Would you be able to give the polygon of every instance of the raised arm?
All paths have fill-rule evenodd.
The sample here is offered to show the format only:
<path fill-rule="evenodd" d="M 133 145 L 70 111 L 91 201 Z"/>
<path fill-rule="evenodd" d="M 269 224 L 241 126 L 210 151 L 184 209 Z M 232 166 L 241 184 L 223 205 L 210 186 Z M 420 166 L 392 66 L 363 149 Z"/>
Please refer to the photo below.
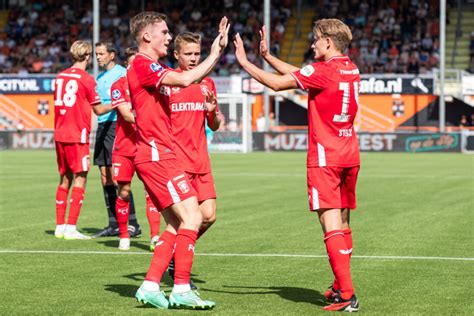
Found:
<path fill-rule="evenodd" d="M 259 68 L 248 61 L 242 40 L 238 33 L 235 37 L 234 44 L 236 49 L 235 53 L 237 60 L 247 73 L 255 79 L 261 83 L 267 86 L 276 91 L 298 88 L 296 81 L 291 74 L 280 75 L 267 72 Z"/>
<path fill-rule="evenodd" d="M 271 55 L 268 49 L 267 42 L 267 38 L 266 29 L 263 25 L 260 31 L 259 31 L 261 39 L 260 42 L 260 54 L 264 59 L 266 61 L 276 70 L 281 74 L 285 75 L 300 69 L 296 67 L 281 60 L 276 57 Z"/>
<path fill-rule="evenodd" d="M 192 70 L 181 72 L 168 72 L 162 81 L 163 85 L 186 87 L 195 82 L 200 80 L 210 73 L 219 60 L 221 55 L 228 43 L 228 33 L 231 25 L 228 22 L 227 17 L 223 17 L 219 25 L 219 35 L 215 39 L 211 47 L 210 54 L 205 60 Z"/>

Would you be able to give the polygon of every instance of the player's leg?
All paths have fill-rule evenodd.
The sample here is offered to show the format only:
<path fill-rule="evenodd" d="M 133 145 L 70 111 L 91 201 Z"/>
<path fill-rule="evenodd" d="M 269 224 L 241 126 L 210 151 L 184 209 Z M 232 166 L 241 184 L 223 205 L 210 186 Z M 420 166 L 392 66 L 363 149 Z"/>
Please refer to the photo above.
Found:
<path fill-rule="evenodd" d="M 210 309 L 214 307 L 215 303 L 211 301 L 201 299 L 198 293 L 191 289 L 190 278 L 194 256 L 195 244 L 198 237 L 198 232 L 202 222 L 202 215 L 199 209 L 197 198 L 193 196 L 178 203 L 173 204 L 170 208 L 180 220 L 180 225 L 177 232 L 175 252 L 174 256 L 175 260 L 175 265 L 174 286 L 169 299 L 170 305 L 176 308 L 205 309 Z"/>
<path fill-rule="evenodd" d="M 60 180 L 56 192 L 56 226 L 54 234 L 56 238 L 63 238 L 66 225 L 65 222 L 65 218 L 67 207 L 67 200 L 70 187 L 72 183 L 72 173 L 69 167 L 67 162 L 65 148 L 66 144 L 58 142 L 55 142 L 56 155 L 57 161 L 58 170 L 60 175 Z"/>
<path fill-rule="evenodd" d="M 145 189 L 146 209 L 146 213 L 149 224 L 150 230 L 150 251 L 153 252 L 156 244 L 159 239 L 160 229 L 160 225 L 161 219 L 160 212 L 151 199 L 149 195 Z"/>
<path fill-rule="evenodd" d="M 129 194 L 129 203 L 130 207 L 129 220 L 129 227 L 128 225 L 129 233 L 130 237 L 137 238 L 141 236 L 141 228 L 138 222 L 138 220 L 136 214 L 136 210 L 134 201 L 134 197 L 132 191 L 130 191 Z"/>
<path fill-rule="evenodd" d="M 340 190 L 341 182 L 341 168 L 323 167 L 317 168 L 308 168 L 308 189 L 310 209 L 317 212 L 324 235 L 324 240 L 331 268 L 339 286 L 340 295 L 337 296 L 337 302 L 335 296 L 329 299 L 334 300 L 334 304 L 325 307 L 326 310 L 334 310 L 347 309 L 356 310 L 358 303 L 354 295 L 350 270 L 349 252 L 346 246 L 342 227 L 341 196 Z M 336 305 L 340 303 L 345 306 Z"/>
<path fill-rule="evenodd" d="M 128 229 L 128 222 L 130 210 L 130 201 L 129 201 L 131 189 L 131 182 L 118 182 L 118 197 L 116 200 L 116 205 L 115 205 L 117 221 L 119 230 L 119 237 L 120 239 L 118 248 L 121 250 L 129 250 L 130 246 L 130 237 Z"/>
<path fill-rule="evenodd" d="M 109 135 L 110 134 L 115 135 L 115 128 L 112 129 L 111 122 L 104 122 L 98 124 L 96 135 L 96 141 L 94 151 L 94 165 L 98 166 L 100 171 L 101 181 L 108 220 L 108 225 L 103 229 L 93 235 L 93 237 L 118 236 L 118 226 L 116 221 L 115 206 L 117 195 L 117 190 L 116 185 L 113 180 L 112 159 L 112 155 L 113 139 L 111 145 L 110 143 L 113 136 Z"/>
<path fill-rule="evenodd" d="M 202 215 L 202 223 L 199 230 L 199 237 L 201 236 L 215 223 L 216 219 L 216 199 L 208 199 L 204 201 L 203 201 L 199 204 L 199 208 Z"/>
<path fill-rule="evenodd" d="M 56 226 L 54 234 L 56 238 L 64 238 L 64 232 L 66 227 L 65 218 L 67 207 L 67 200 L 69 192 L 69 189 L 72 183 L 73 176 L 70 170 L 64 174 L 60 175 L 60 179 L 59 184 L 56 191 Z"/>
<path fill-rule="evenodd" d="M 64 239 L 68 240 L 81 239 L 89 239 L 91 238 L 80 233 L 77 229 L 77 223 L 83 203 L 87 178 L 87 171 L 74 174 L 74 179 L 70 201 L 70 206 L 67 223 L 66 229 L 64 235 Z"/>
<path fill-rule="evenodd" d="M 202 235 L 213 225 L 216 220 L 216 194 L 214 180 L 211 172 L 204 174 L 199 174 L 191 176 L 189 178 L 194 188 L 197 193 L 199 204 L 199 208 L 202 215 L 202 223 L 200 227 L 198 237 Z"/>

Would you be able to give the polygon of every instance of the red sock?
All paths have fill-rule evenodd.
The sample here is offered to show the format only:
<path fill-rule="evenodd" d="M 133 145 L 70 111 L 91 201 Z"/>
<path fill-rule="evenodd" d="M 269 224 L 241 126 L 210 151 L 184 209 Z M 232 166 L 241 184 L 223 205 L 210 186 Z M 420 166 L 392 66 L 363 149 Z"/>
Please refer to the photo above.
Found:
<path fill-rule="evenodd" d="M 67 204 L 68 190 L 60 186 L 58 186 L 56 193 L 56 224 L 59 225 L 65 224 L 65 217 L 67 206 Z"/>
<path fill-rule="evenodd" d="M 176 238 L 177 236 L 173 234 L 166 230 L 160 237 L 156 245 L 150 267 L 144 280 L 160 283 L 163 274 L 168 267 L 170 261 L 173 256 L 173 251 L 175 247 Z"/>
<path fill-rule="evenodd" d="M 119 229 L 119 237 L 122 238 L 130 238 L 128 230 L 129 208 L 129 201 L 126 201 L 119 197 L 117 197 L 116 202 L 115 211 L 116 209 L 116 216 Z"/>
<path fill-rule="evenodd" d="M 179 229 L 177 233 L 175 255 L 175 269 L 174 284 L 190 284 L 190 276 L 193 262 L 194 252 L 195 245 L 198 233 L 197 231 L 186 229 Z"/>
<path fill-rule="evenodd" d="M 344 238 L 344 234 L 342 230 L 335 230 L 326 233 L 324 237 L 330 264 L 336 280 L 340 287 L 342 300 L 347 300 L 351 298 L 354 293 L 350 270 L 350 259 L 348 250 Z"/>
<path fill-rule="evenodd" d="M 155 206 L 148 194 L 146 196 L 146 210 L 147 218 L 149 222 L 150 230 L 151 237 L 158 236 L 160 232 L 160 213 L 156 207 Z"/>
<path fill-rule="evenodd" d="M 349 256 L 349 260 L 351 258 L 352 254 L 352 248 L 353 246 L 351 230 L 350 228 L 349 228 L 342 231 L 344 235 L 344 238 L 347 249 L 350 250 Z M 337 281 L 337 279 L 335 279 L 332 286 L 333 290 L 340 290 L 340 287 Z"/>
<path fill-rule="evenodd" d="M 70 201 L 70 207 L 69 214 L 67 222 L 67 224 L 74 225 L 78 224 L 77 223 L 80 212 L 83 202 L 85 190 L 83 188 L 77 187 L 73 187 L 71 196 Z"/>

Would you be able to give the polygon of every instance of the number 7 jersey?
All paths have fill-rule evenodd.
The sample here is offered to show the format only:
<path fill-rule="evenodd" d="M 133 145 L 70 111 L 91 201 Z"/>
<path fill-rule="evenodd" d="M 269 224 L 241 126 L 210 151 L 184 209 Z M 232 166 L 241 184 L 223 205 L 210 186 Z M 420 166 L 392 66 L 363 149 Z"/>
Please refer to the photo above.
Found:
<path fill-rule="evenodd" d="M 353 124 L 358 108 L 360 75 L 358 69 L 347 56 L 336 56 L 324 62 L 316 62 L 306 66 L 295 72 L 291 73 L 300 88 L 309 91 L 308 100 L 308 146 L 307 167 L 323 167 L 327 166 L 340 167 L 350 167 L 360 165 L 360 159 L 357 139 Z"/>
<path fill-rule="evenodd" d="M 100 99 L 96 91 L 96 83 L 92 76 L 82 69 L 72 67 L 63 71 L 56 77 L 54 86 L 55 86 L 54 92 L 55 116 L 54 122 L 55 128 L 54 138 L 56 142 L 71 143 L 89 143 L 89 135 L 91 127 L 91 107 L 101 103 Z"/>

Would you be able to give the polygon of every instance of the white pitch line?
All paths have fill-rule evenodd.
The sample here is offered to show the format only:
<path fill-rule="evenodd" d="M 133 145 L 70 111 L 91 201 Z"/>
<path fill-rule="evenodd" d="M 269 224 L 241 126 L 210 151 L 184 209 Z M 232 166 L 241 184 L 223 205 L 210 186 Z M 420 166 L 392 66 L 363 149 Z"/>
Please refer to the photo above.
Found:
<path fill-rule="evenodd" d="M 152 255 L 148 252 L 133 252 L 95 251 L 60 251 L 38 250 L 0 250 L 0 254 L 4 253 L 5 254 L 84 254 L 107 255 Z M 234 257 L 258 257 L 303 258 L 327 258 L 327 255 L 316 255 L 294 254 L 260 254 L 216 253 L 197 253 L 196 256 Z M 460 261 L 474 261 L 474 258 L 452 257 L 440 257 L 418 256 L 373 256 L 355 255 L 351 258 L 362 259 L 398 260 L 437 260 Z"/>

